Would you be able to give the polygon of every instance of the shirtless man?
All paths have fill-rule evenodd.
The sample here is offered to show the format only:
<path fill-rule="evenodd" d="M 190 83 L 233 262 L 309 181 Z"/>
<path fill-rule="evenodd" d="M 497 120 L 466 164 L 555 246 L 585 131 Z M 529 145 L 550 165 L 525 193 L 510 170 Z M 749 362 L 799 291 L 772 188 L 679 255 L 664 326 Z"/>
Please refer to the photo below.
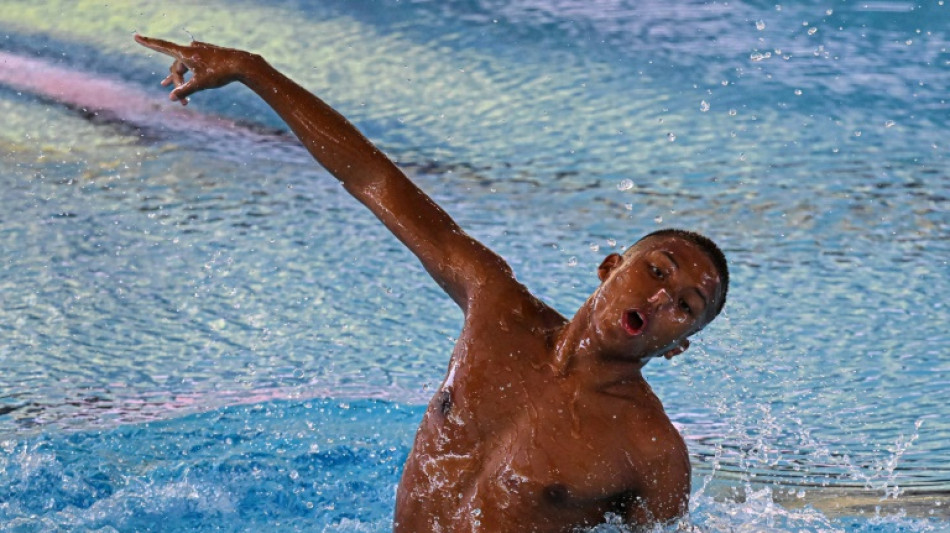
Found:
<path fill-rule="evenodd" d="M 621 255 L 609 254 L 597 270 L 601 285 L 570 320 L 564 317 L 520 285 L 504 260 L 465 232 L 347 120 L 321 100 L 273 68 L 257 54 L 195 42 L 185 46 L 136 35 L 138 43 L 175 59 L 162 85 L 175 84 L 169 98 L 186 104 L 188 95 L 237 81 L 245 84 L 276 111 L 314 157 L 405 244 L 464 313 L 464 324 L 443 382 L 429 404 L 403 472 L 396 499 L 394 530 L 401 533 L 450 532 L 561 532 L 602 523 L 609 512 L 634 525 L 670 521 L 686 512 L 690 487 L 690 465 L 686 445 L 640 372 L 650 358 L 676 356 L 688 347 L 687 337 L 705 327 L 720 311 L 727 295 L 728 273 L 722 252 L 704 236 L 669 229 L 646 236 Z"/>

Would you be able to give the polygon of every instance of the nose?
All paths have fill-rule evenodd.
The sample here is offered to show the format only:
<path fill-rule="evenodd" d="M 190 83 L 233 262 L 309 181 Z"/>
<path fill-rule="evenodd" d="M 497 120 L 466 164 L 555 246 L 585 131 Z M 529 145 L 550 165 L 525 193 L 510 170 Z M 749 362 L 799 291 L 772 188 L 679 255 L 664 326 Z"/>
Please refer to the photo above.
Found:
<path fill-rule="evenodd" d="M 659 307 L 672 303 L 673 299 L 672 298 L 665 288 L 660 288 L 655 294 L 648 299 L 649 302 L 654 304 Z"/>

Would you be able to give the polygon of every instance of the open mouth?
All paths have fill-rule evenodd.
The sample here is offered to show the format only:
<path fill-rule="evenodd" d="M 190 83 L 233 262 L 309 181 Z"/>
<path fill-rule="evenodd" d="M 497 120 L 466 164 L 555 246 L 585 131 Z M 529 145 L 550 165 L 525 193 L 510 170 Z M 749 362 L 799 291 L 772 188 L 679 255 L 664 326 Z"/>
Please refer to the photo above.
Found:
<path fill-rule="evenodd" d="M 635 309 L 632 309 L 625 312 L 623 316 L 622 323 L 623 327 L 629 335 L 639 335 L 643 330 L 646 324 L 646 318 L 642 313 Z"/>

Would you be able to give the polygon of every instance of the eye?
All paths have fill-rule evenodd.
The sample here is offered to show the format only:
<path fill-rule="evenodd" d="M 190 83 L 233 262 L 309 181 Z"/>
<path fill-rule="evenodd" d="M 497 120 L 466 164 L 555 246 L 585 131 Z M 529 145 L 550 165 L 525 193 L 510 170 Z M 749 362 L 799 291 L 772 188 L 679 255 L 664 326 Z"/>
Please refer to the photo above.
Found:
<path fill-rule="evenodd" d="M 682 311 L 686 312 L 689 316 L 693 316 L 693 311 L 691 307 L 686 300 L 682 299 L 679 302 L 679 306 Z"/>
<path fill-rule="evenodd" d="M 655 278 L 660 279 L 664 279 L 664 274 L 662 270 L 655 265 L 651 264 L 649 266 L 651 273 Z"/>

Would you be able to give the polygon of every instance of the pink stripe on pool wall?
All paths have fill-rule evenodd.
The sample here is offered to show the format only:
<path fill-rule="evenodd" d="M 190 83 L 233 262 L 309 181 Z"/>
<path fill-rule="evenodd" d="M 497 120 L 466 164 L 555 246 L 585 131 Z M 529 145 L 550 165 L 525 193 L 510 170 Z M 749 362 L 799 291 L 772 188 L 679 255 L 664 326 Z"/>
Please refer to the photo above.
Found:
<path fill-rule="evenodd" d="M 181 105 L 153 92 L 146 91 L 122 81 L 66 68 L 45 60 L 0 51 L 0 83 L 16 90 L 33 94 L 81 111 L 100 115 L 104 118 L 122 121 L 141 126 L 157 126 L 173 132 L 220 130 L 238 132 L 250 141 L 273 141 L 280 136 L 258 132 L 236 122 L 219 116 L 211 115 Z M 164 73 L 155 74 L 154 84 L 158 86 Z"/>

